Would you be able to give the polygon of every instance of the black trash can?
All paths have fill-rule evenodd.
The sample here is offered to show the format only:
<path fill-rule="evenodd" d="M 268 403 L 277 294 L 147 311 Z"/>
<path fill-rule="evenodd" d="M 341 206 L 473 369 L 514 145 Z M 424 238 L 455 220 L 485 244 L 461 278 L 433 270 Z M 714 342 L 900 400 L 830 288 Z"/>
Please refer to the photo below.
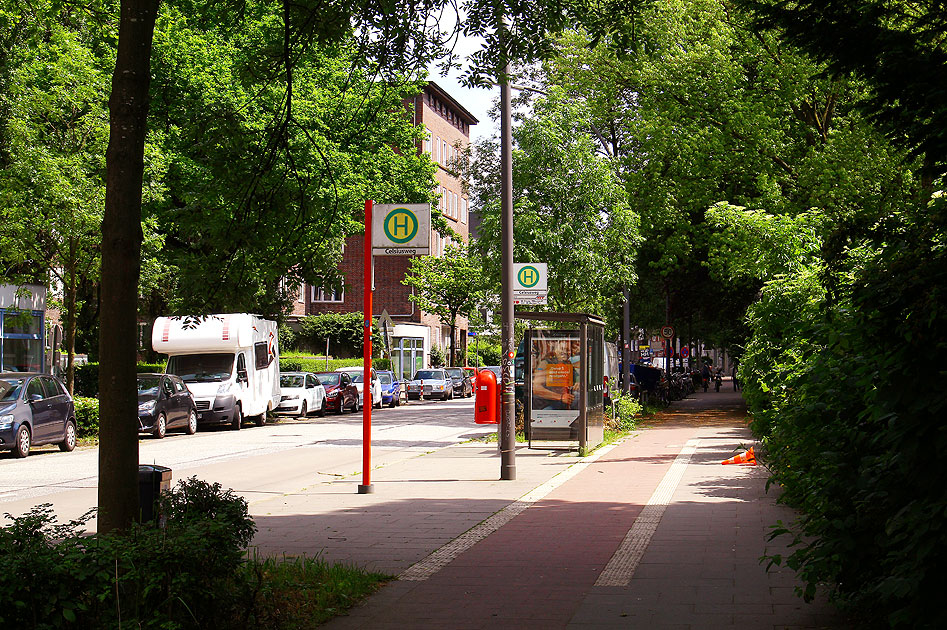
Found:
<path fill-rule="evenodd" d="M 139 465 L 138 475 L 139 479 L 139 494 L 140 522 L 144 523 L 156 520 L 160 515 L 156 513 L 157 503 L 160 494 L 169 490 L 173 471 L 167 467 L 155 465 Z"/>

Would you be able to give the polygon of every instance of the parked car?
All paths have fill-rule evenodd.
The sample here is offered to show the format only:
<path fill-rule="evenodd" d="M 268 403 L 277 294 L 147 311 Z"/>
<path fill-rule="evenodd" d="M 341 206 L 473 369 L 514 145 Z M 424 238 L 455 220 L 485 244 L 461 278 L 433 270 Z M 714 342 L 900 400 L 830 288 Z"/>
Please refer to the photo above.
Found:
<path fill-rule="evenodd" d="M 464 367 L 463 370 L 469 378 L 473 389 L 476 390 L 477 383 L 478 369 L 474 367 Z"/>
<path fill-rule="evenodd" d="M 408 383 L 408 399 L 434 398 L 438 398 L 442 400 L 448 400 L 453 398 L 453 385 L 452 380 L 444 369 L 435 368 L 429 369 L 419 370 L 414 376 L 413 380 Z"/>
<path fill-rule="evenodd" d="M 320 416 L 325 416 L 327 408 L 326 391 L 316 374 L 305 372 L 288 372 L 280 374 L 281 400 L 275 412 L 282 414 L 292 414 L 302 417 L 316 413 Z"/>
<path fill-rule="evenodd" d="M 360 396 L 360 405 L 364 407 L 365 403 L 365 399 L 363 391 L 364 382 L 363 375 L 363 367 L 354 366 L 350 367 L 340 368 L 335 371 L 349 374 L 356 386 Z M 371 382 L 370 386 L 371 402 L 372 406 L 378 408 L 382 407 L 382 395 L 381 386 L 378 379 L 376 371 L 372 367 L 371 374 Z"/>
<path fill-rule="evenodd" d="M 445 369 L 452 382 L 453 391 L 452 392 L 453 396 L 464 397 L 468 397 L 472 396 L 473 390 L 473 386 L 469 378 L 462 368 L 458 367 L 449 367 Z"/>
<path fill-rule="evenodd" d="M 407 402 L 407 390 L 405 382 L 396 378 L 392 371 L 382 370 L 377 372 L 378 379 L 381 386 L 383 404 L 387 404 L 393 408 Z"/>
<path fill-rule="evenodd" d="M 487 366 L 480 369 L 482 370 L 489 370 L 495 374 L 497 383 L 500 384 L 502 376 L 502 368 L 499 366 Z"/>
<path fill-rule="evenodd" d="M 158 439 L 162 439 L 170 429 L 183 429 L 186 434 L 193 435 L 197 429 L 198 417 L 195 402 L 191 393 L 181 378 L 174 375 L 154 373 L 137 374 L 139 433 L 149 433 Z"/>
<path fill-rule="evenodd" d="M 342 414 L 347 407 L 356 413 L 359 409 L 360 396 L 357 388 L 350 375 L 344 372 L 320 372 L 315 375 L 326 390 L 326 409 Z"/>
<path fill-rule="evenodd" d="M 0 450 L 11 450 L 17 458 L 27 457 L 32 447 L 51 443 L 59 445 L 60 450 L 68 452 L 75 448 L 77 435 L 74 404 L 63 383 L 53 376 L 32 372 L 0 372 Z"/>

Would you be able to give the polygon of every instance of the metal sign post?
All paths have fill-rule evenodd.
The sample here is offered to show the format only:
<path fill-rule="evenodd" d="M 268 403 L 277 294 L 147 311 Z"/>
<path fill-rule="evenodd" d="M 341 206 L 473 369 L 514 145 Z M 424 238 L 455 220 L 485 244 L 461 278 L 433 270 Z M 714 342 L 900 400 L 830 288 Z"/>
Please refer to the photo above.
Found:
<path fill-rule="evenodd" d="M 374 488 L 371 482 L 371 422 L 372 400 L 371 396 L 372 320 L 372 222 L 373 200 L 366 200 L 365 205 L 364 273 L 364 306 L 363 311 L 364 323 L 363 334 L 364 338 L 363 353 L 363 473 L 363 482 L 358 487 L 358 494 L 369 494 L 374 492 Z"/>

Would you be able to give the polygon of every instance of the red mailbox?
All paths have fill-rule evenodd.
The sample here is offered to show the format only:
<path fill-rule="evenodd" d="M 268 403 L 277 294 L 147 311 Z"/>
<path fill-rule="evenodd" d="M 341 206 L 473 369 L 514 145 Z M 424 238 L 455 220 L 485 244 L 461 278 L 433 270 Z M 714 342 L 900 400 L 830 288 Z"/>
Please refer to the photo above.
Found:
<path fill-rule="evenodd" d="M 475 407 L 475 423 L 480 424 L 498 424 L 498 418 L 499 388 L 497 384 L 496 376 L 492 371 L 484 369 L 479 372 L 477 381 Z"/>

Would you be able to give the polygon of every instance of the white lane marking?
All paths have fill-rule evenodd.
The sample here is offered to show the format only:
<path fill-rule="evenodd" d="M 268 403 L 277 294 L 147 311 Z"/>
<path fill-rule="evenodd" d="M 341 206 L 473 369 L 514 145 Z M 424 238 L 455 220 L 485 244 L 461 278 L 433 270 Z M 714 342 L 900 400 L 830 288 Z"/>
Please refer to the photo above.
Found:
<path fill-rule="evenodd" d="M 413 565 L 399 575 L 398 579 L 408 581 L 422 581 L 428 579 L 456 558 L 524 511 L 583 470 L 590 464 L 609 452 L 619 444 L 616 442 L 599 449 L 502 509 Z"/>
<path fill-rule="evenodd" d="M 646 504 L 607 565 L 596 581 L 595 586 L 627 586 L 643 556 L 672 496 L 680 481 L 692 455 L 696 452 L 699 442 L 697 438 L 687 442 Z"/>

